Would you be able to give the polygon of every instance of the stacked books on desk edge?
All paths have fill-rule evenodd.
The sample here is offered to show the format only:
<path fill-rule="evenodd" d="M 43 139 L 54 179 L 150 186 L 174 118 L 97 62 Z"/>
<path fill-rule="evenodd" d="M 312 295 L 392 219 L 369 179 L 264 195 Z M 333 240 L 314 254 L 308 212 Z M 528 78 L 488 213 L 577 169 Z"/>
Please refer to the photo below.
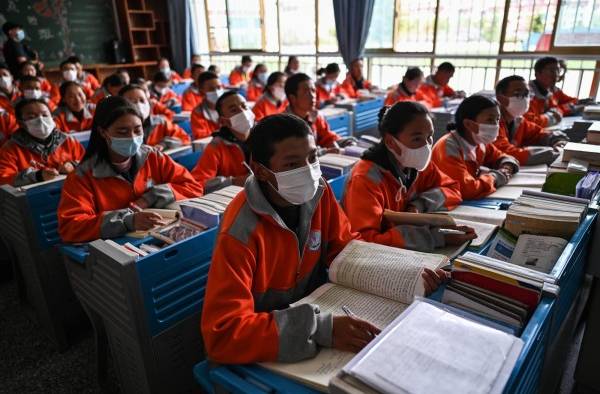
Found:
<path fill-rule="evenodd" d="M 360 160 L 358 157 L 355 157 L 338 154 L 325 154 L 319 158 L 320 166 L 322 173 L 323 177 L 327 179 L 332 179 L 349 173 L 354 165 Z"/>

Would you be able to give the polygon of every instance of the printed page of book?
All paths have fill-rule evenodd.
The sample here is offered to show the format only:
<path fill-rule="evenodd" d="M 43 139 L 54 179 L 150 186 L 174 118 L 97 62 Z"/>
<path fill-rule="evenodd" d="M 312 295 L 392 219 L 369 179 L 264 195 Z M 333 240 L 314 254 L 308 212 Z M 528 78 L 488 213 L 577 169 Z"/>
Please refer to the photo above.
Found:
<path fill-rule="evenodd" d="M 467 220 L 491 224 L 501 226 L 506 218 L 507 211 L 503 210 L 498 210 L 462 205 L 460 205 L 453 210 L 446 213 L 456 219 Z"/>
<path fill-rule="evenodd" d="M 552 270 L 554 266 L 568 242 L 567 240 L 557 237 L 530 235 L 532 234 L 522 234 L 518 239 L 510 261 L 511 263 L 526 267 L 534 270 L 549 274 Z"/>
<path fill-rule="evenodd" d="M 472 227 L 477 235 L 477 237 L 471 241 L 471 246 L 475 247 L 479 247 L 481 246 L 490 239 L 494 232 L 498 227 L 498 225 L 491 224 L 474 221 L 468 220 L 456 219 L 455 221 L 457 225 L 466 226 Z"/>
<path fill-rule="evenodd" d="M 525 190 L 537 191 L 541 191 L 541 186 L 537 187 L 533 187 L 515 186 L 507 185 L 501 187 L 487 197 L 493 199 L 507 199 L 514 200 L 518 198 Z"/>

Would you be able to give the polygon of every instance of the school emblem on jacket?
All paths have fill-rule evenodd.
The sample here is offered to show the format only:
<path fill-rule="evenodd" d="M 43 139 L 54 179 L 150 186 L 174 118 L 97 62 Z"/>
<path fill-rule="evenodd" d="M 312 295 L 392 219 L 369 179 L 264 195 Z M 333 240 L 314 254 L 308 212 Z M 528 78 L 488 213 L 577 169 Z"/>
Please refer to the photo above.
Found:
<path fill-rule="evenodd" d="M 311 231 L 309 236 L 308 243 L 308 247 L 310 251 L 316 251 L 320 248 L 321 244 L 321 231 L 315 230 L 316 231 Z"/>

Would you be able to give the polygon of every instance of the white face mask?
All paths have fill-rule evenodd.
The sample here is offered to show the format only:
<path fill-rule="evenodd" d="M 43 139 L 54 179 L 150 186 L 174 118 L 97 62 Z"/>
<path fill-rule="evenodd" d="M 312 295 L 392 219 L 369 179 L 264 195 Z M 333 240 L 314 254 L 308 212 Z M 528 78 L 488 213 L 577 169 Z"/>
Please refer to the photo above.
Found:
<path fill-rule="evenodd" d="M 23 96 L 28 99 L 37 99 L 42 97 L 42 91 L 39 89 L 27 89 L 23 90 Z"/>
<path fill-rule="evenodd" d="M 135 106 L 142 116 L 144 120 L 147 119 L 150 114 L 150 106 L 148 102 L 146 101 L 142 102 L 135 103 Z"/>
<path fill-rule="evenodd" d="M 64 81 L 75 81 L 77 77 L 77 71 L 75 70 L 66 70 L 62 73 Z"/>
<path fill-rule="evenodd" d="M 285 92 L 284 88 L 278 87 L 274 87 L 272 90 L 272 94 L 275 99 L 279 101 L 283 101 L 285 98 Z"/>
<path fill-rule="evenodd" d="M 250 130 L 254 124 L 255 116 L 251 110 L 247 109 L 231 117 L 230 120 L 232 129 L 237 132 L 246 136 L 249 134 Z"/>
<path fill-rule="evenodd" d="M 160 68 L 160 71 L 164 73 L 167 77 L 169 77 L 171 73 L 171 71 L 170 67 L 162 67 L 164 68 Z"/>
<path fill-rule="evenodd" d="M 161 88 L 155 87 L 156 92 L 162 96 L 163 95 L 167 93 L 168 89 L 168 87 L 165 87 Z"/>
<path fill-rule="evenodd" d="M 401 156 L 393 150 L 389 148 L 388 149 L 396 159 L 401 166 L 405 168 L 413 168 L 419 171 L 424 170 L 430 162 L 432 151 L 432 145 L 428 143 L 417 149 L 412 149 L 407 147 L 395 138 L 392 138 L 395 145 L 402 151 Z"/>
<path fill-rule="evenodd" d="M 476 142 L 482 144 L 486 145 L 491 143 L 495 141 L 499 133 L 499 124 L 478 124 L 479 128 L 479 132 L 473 136 Z"/>
<path fill-rule="evenodd" d="M 24 121 L 27 132 L 32 136 L 41 140 L 46 139 L 52 132 L 55 128 L 55 123 L 51 116 L 40 116 L 35 118 Z"/>
<path fill-rule="evenodd" d="M 0 79 L 0 88 L 2 88 L 6 90 L 10 90 L 12 87 L 12 83 L 13 81 L 12 76 L 8 75 L 9 76 L 2 76 Z"/>
<path fill-rule="evenodd" d="M 217 101 L 219 97 L 223 94 L 223 90 L 219 89 L 218 90 L 206 93 L 206 97 L 209 102 L 214 105 Z"/>
<path fill-rule="evenodd" d="M 319 161 L 315 159 L 315 162 L 311 164 L 292 170 L 273 173 L 275 177 L 279 188 L 272 188 L 284 199 L 294 205 L 300 205 L 312 199 L 315 195 L 319 185 L 319 180 L 322 174 L 321 173 Z"/>
<path fill-rule="evenodd" d="M 266 85 L 268 78 L 268 77 L 267 73 L 262 72 L 264 73 L 258 73 L 257 78 L 258 80 L 261 84 Z"/>
<path fill-rule="evenodd" d="M 528 111 L 529 107 L 529 99 L 526 97 L 509 97 L 509 104 L 506 110 L 514 117 L 520 117 L 524 115 Z"/>

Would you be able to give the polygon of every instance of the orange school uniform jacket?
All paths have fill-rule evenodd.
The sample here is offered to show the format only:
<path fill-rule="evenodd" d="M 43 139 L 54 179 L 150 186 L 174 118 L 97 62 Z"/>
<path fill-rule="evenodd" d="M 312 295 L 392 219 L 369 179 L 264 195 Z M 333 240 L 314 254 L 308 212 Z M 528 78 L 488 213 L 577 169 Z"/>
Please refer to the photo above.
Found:
<path fill-rule="evenodd" d="M 4 92 L 0 92 L 0 109 L 4 109 L 7 112 L 13 115 L 15 115 L 13 104 L 18 98 L 18 93 L 16 89 L 14 89 L 13 93 L 7 96 Z"/>
<path fill-rule="evenodd" d="M 95 105 L 91 103 L 86 103 L 84 107 L 82 116 L 80 121 L 66 105 L 58 107 L 54 112 L 53 115 L 57 128 L 64 132 L 75 132 L 91 130 L 93 120 L 93 116 L 95 109 Z"/>
<path fill-rule="evenodd" d="M 500 121 L 500 128 L 498 137 L 493 144 L 503 152 L 516 158 L 521 165 L 551 164 L 558 155 L 551 146 L 559 140 L 568 140 L 567 136 L 563 133 L 559 131 L 554 132 L 546 131 L 538 125 L 523 118 L 516 118 L 509 126 L 502 118 Z"/>
<path fill-rule="evenodd" d="M 329 148 L 334 146 L 335 142 L 342 138 L 339 135 L 331 131 L 329 125 L 324 117 L 317 112 L 319 111 L 314 111 L 314 113 L 309 114 L 308 118 L 303 119 L 309 124 L 313 132 L 317 146 L 324 148 Z M 289 113 L 293 113 L 292 109 L 288 106 L 286 110 Z"/>
<path fill-rule="evenodd" d="M 261 96 L 264 93 L 265 89 L 263 85 L 259 83 L 254 80 L 251 80 L 248 86 L 246 97 L 248 101 L 256 102 Z"/>
<path fill-rule="evenodd" d="M 94 104 L 98 104 L 103 98 L 110 96 L 110 94 L 106 88 L 102 87 L 101 87 L 95 91 L 93 95 L 88 101 Z"/>
<path fill-rule="evenodd" d="M 213 138 L 210 144 L 206 148 L 192 172 L 192 176 L 203 185 L 206 193 L 228 186 L 232 184 L 232 177 L 247 175 L 248 171 L 242 163 L 246 161 L 246 156 L 244 152 L 242 142 L 238 141 L 228 129 L 222 128 L 218 132 L 213 134 Z"/>
<path fill-rule="evenodd" d="M 266 91 L 259 99 L 254 106 L 252 110 L 255 115 L 255 121 L 257 122 L 267 116 L 278 114 L 285 111 L 288 105 L 287 100 L 279 101 L 274 98 L 270 93 L 271 92 Z"/>
<path fill-rule="evenodd" d="M 417 101 L 430 108 L 430 103 L 418 92 L 414 93 L 410 93 L 402 84 L 398 84 L 397 88 L 387 94 L 385 101 L 385 106 L 391 106 L 398 102 L 403 101 Z"/>
<path fill-rule="evenodd" d="M 189 67 L 185 69 L 182 75 L 182 78 L 185 79 L 190 79 L 192 78 L 191 67 Z"/>
<path fill-rule="evenodd" d="M 322 77 L 317 80 L 316 85 L 317 104 L 320 109 L 327 101 L 328 101 L 336 98 L 340 93 L 340 84 L 336 82 L 332 85 L 326 84 L 326 78 Z"/>
<path fill-rule="evenodd" d="M 69 175 L 65 181 L 60 202 L 57 210 L 60 237 L 66 242 L 86 242 L 101 238 L 105 239 L 119 237 L 133 230 L 133 211 L 129 208 L 129 204 L 143 197 L 151 208 L 163 208 L 177 200 L 201 196 L 203 191 L 202 186 L 194 180 L 186 169 L 173 161 L 170 157 L 146 145 L 143 145 L 132 159 L 132 168 L 128 175 L 117 173 L 109 163 L 98 160 L 96 156 L 90 158 L 81 163 L 77 170 Z"/>
<path fill-rule="evenodd" d="M 353 169 L 345 189 L 343 200 L 343 207 L 350 221 L 353 231 L 359 232 L 366 241 L 397 247 L 422 251 L 432 251 L 434 248 L 444 246 L 444 236 L 437 229 L 426 226 L 401 225 L 396 227 L 382 216 L 386 209 L 398 212 L 406 211 L 409 206 L 414 206 L 421 212 L 429 212 L 453 209 L 462 201 L 458 182 L 448 177 L 432 162 L 420 173 L 413 169 L 400 170 L 392 161 L 386 148 L 377 146 L 372 152 L 379 164 L 366 159 L 360 160 Z M 399 178 L 380 164 L 394 167 Z"/>
<path fill-rule="evenodd" d="M 430 108 L 440 107 L 444 104 L 442 100 L 445 96 L 450 98 L 455 95 L 455 91 L 447 85 L 441 86 L 435 83 L 431 75 L 429 75 L 424 82 L 417 91 L 417 95 L 419 95 L 419 100 L 422 100 L 428 103 Z"/>
<path fill-rule="evenodd" d="M 76 165 L 84 155 L 85 150 L 78 141 L 57 129 L 54 130 L 49 142 L 45 145 L 34 140 L 26 131 L 21 129 L 12 135 L 11 139 L 0 148 L 0 184 L 7 184 L 15 186 L 21 186 L 42 181 L 38 174 L 38 170 L 54 168 L 58 171 L 63 164 L 70 162 Z"/>
<path fill-rule="evenodd" d="M 152 109 L 151 111 L 152 115 L 160 115 L 171 121 L 173 120 L 174 115 L 174 111 L 173 111 L 169 109 L 163 104 L 159 102 L 155 99 L 151 98 L 150 102 Z"/>
<path fill-rule="evenodd" d="M 79 82 L 82 84 L 90 87 L 92 91 L 94 91 L 101 87 L 101 85 L 96 77 L 92 74 L 84 71 L 83 73 L 82 80 Z"/>
<path fill-rule="evenodd" d="M 455 131 L 443 136 L 434 146 L 432 158 L 436 165 L 451 178 L 459 182 L 461 195 L 464 200 L 481 199 L 494 192 L 497 186 L 502 186 L 506 181 L 505 176 L 498 176 L 496 169 L 505 163 L 511 163 L 517 171 L 519 167 L 518 161 L 513 157 L 505 154 L 492 144 L 472 146 Z M 481 167 L 487 167 L 488 171 Z"/>
<path fill-rule="evenodd" d="M 547 90 L 543 89 L 537 84 L 535 80 L 529 82 L 529 88 L 533 95 L 530 101 L 528 112 L 523 117 L 537 124 L 542 127 L 548 127 L 559 123 L 563 116 L 568 116 L 572 114 L 573 110 L 573 105 L 577 103 L 577 98 L 571 97 L 565 94 L 562 90 L 557 87 L 553 87 Z"/>
<path fill-rule="evenodd" d="M 358 98 L 358 90 L 363 89 L 371 89 L 371 82 L 365 79 L 362 80 L 362 87 L 357 86 L 357 81 L 355 81 L 353 77 L 348 73 L 346 78 L 341 85 L 339 91 L 340 93 L 345 95 L 350 98 Z"/>
<path fill-rule="evenodd" d="M 169 77 L 172 83 L 177 84 L 175 83 L 179 83 L 183 81 L 183 79 L 180 74 L 178 74 L 175 70 L 171 70 Z"/>
<path fill-rule="evenodd" d="M 191 111 L 202 103 L 203 99 L 198 89 L 192 84 L 183 92 L 181 103 L 183 111 Z"/>
<path fill-rule="evenodd" d="M 169 149 L 191 144 L 189 136 L 183 129 L 162 116 L 150 115 L 150 117 L 144 121 L 144 143 L 151 146 L 162 145 L 165 149 Z"/>
<path fill-rule="evenodd" d="M 330 347 L 332 340 L 332 314 L 320 313 L 314 305 L 306 304 L 294 307 L 288 305 L 307 295 L 327 280 L 325 270 L 347 243 L 359 235 L 351 233 L 347 218 L 337 203 L 333 193 L 325 181 L 321 180 L 316 195 L 300 208 L 297 234 L 288 228 L 264 196 L 256 179 L 251 176 L 245 185 L 244 190 L 236 196 L 225 212 L 220 228 L 210 268 L 202 316 L 201 328 L 209 359 L 216 362 L 237 364 L 264 361 L 292 362 L 316 356 L 320 346 Z"/>
<path fill-rule="evenodd" d="M 2 108 L 0 108 L 0 147 L 7 142 L 12 134 L 18 130 L 19 126 L 14 115 L 8 112 Z"/>
<path fill-rule="evenodd" d="M 205 102 L 194 109 L 191 114 L 191 122 L 192 136 L 194 140 L 204 138 L 209 136 L 219 128 L 219 117 L 217 111 L 209 108 Z"/>
<path fill-rule="evenodd" d="M 229 76 L 229 84 L 232 86 L 237 86 L 241 84 L 248 83 L 250 79 L 251 78 L 250 73 L 246 72 L 243 71 L 241 66 L 238 66 L 232 70 Z"/>
<path fill-rule="evenodd" d="M 160 103 L 164 105 L 168 108 L 171 108 L 175 106 L 181 105 L 179 98 L 173 90 L 169 89 L 163 94 L 159 96 L 157 92 L 153 88 L 149 88 L 150 95 Z"/>

